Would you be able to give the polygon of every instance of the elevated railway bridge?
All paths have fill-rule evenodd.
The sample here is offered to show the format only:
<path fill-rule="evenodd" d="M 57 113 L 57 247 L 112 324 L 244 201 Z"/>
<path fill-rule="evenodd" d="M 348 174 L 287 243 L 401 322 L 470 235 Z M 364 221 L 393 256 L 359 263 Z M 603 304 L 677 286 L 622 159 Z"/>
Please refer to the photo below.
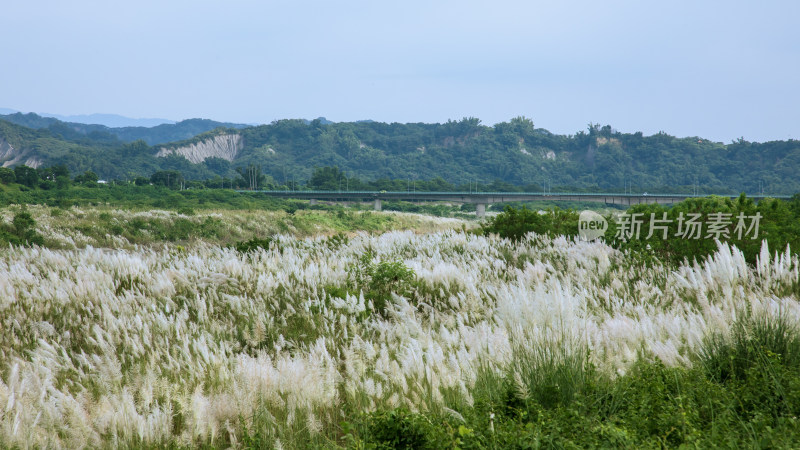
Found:
<path fill-rule="evenodd" d="M 539 201 L 562 201 L 597 202 L 612 205 L 629 206 L 639 204 L 673 204 L 691 198 L 707 197 L 712 194 L 696 195 L 686 194 L 653 194 L 562 192 L 441 192 L 419 191 L 336 191 L 320 190 L 272 191 L 263 190 L 259 191 L 238 191 L 241 192 L 256 193 L 279 198 L 307 199 L 313 204 L 317 201 L 372 201 L 376 212 L 381 210 L 383 201 L 399 200 L 416 202 L 425 201 L 437 201 L 476 204 L 476 216 L 481 217 L 485 216 L 486 206 L 493 203 Z M 791 198 L 785 195 L 753 195 L 747 197 L 757 201 L 764 198 Z M 740 195 L 722 194 L 714 194 L 721 197 L 736 198 Z"/>

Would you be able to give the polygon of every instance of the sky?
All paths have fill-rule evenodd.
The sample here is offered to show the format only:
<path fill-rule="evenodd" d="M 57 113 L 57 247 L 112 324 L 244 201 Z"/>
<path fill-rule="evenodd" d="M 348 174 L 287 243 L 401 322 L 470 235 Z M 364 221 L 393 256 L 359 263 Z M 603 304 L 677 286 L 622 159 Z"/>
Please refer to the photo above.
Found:
<path fill-rule="evenodd" d="M 750 141 L 800 139 L 800 28 L 800 2 L 792 1 L 555 1 L 321 1 L 89 0 L 56 1 L 30 0 L 4 3 L 0 21 L 0 107 L 65 115 L 112 113 L 138 118 L 156 117 L 177 120 L 199 117 L 239 123 L 268 123 L 276 119 L 325 117 L 332 121 L 439 122 L 477 116 L 487 126 L 522 115 L 532 119 L 537 127 L 571 135 L 596 122 L 622 131 L 697 136 L 727 143 L 741 137 Z"/>

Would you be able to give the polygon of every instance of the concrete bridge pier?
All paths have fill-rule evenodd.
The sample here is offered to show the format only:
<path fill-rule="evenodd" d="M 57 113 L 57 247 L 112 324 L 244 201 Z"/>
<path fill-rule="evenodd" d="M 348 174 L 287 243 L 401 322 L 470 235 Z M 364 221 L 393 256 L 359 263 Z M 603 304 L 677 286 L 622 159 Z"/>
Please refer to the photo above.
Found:
<path fill-rule="evenodd" d="M 315 199 L 310 199 L 309 201 L 309 205 L 312 206 L 314 206 L 318 204 L 317 200 Z"/>
<path fill-rule="evenodd" d="M 382 204 L 381 199 L 375 199 L 374 202 L 374 210 L 377 211 L 381 211 L 382 209 Z"/>
<path fill-rule="evenodd" d="M 477 204 L 476 205 L 476 216 L 479 218 L 483 218 L 485 215 L 486 208 L 486 204 L 484 203 L 479 203 Z"/>

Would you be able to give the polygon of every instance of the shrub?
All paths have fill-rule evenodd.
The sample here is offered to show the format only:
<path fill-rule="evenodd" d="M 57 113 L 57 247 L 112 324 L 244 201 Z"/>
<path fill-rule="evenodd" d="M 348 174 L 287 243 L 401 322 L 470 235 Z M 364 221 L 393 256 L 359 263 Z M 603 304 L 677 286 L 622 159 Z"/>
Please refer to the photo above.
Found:
<path fill-rule="evenodd" d="M 391 300 L 391 294 L 394 293 L 401 296 L 409 296 L 412 291 L 412 287 L 416 274 L 401 261 L 383 261 L 370 269 L 370 280 L 366 297 L 372 301 L 374 310 L 384 317 L 386 317 L 387 311 L 387 307 Z"/>
<path fill-rule="evenodd" d="M 245 241 L 240 241 L 234 244 L 234 248 L 241 253 L 245 253 L 257 251 L 260 249 L 269 250 L 276 242 L 274 238 L 269 236 L 262 239 L 255 237 L 249 240 Z"/>
<path fill-rule="evenodd" d="M 482 227 L 484 234 L 494 233 L 502 237 L 514 240 L 522 239 L 527 233 L 532 232 L 539 234 L 576 236 L 578 229 L 578 212 L 571 210 L 552 209 L 543 213 L 529 210 L 524 206 L 519 210 L 507 205 L 503 212 L 490 219 Z"/>
<path fill-rule="evenodd" d="M 42 245 L 44 241 L 43 237 L 35 230 L 36 222 L 32 215 L 24 208 L 17 212 L 14 216 L 10 227 L 6 225 L 0 229 L 0 239 L 4 240 L 9 243 L 16 245 Z"/>
<path fill-rule="evenodd" d="M 338 249 L 348 244 L 350 239 L 343 233 L 337 233 L 330 236 L 324 240 L 325 245 L 332 249 Z"/>
<path fill-rule="evenodd" d="M 387 317 L 387 307 L 391 300 L 392 293 L 402 296 L 407 297 L 413 294 L 415 286 L 416 274 L 401 261 L 397 260 L 382 261 L 377 264 L 371 262 L 376 255 L 372 249 L 368 249 L 359 259 L 357 264 L 348 269 L 348 283 L 354 292 L 360 290 L 364 291 L 365 300 L 372 300 L 373 310 L 383 317 Z"/>
<path fill-rule="evenodd" d="M 370 414 L 367 419 L 367 434 L 366 439 L 367 443 L 375 444 L 377 449 L 438 449 L 447 447 L 448 436 L 439 428 L 435 426 L 426 416 L 411 412 L 402 408 L 389 411 L 380 411 Z"/>
<path fill-rule="evenodd" d="M 35 225 L 36 223 L 30 213 L 26 210 L 21 210 L 20 212 L 16 213 L 13 219 L 12 224 L 16 235 L 21 238 L 25 236 Z"/>

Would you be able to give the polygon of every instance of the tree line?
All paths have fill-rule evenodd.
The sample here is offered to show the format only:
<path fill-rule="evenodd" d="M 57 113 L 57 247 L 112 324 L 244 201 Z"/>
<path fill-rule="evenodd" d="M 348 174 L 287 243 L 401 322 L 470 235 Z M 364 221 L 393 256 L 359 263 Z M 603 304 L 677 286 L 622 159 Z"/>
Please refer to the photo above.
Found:
<path fill-rule="evenodd" d="M 157 170 L 149 176 L 137 176 L 131 179 L 102 180 L 92 169 L 73 176 L 65 164 L 35 168 L 24 165 L 0 168 L 0 182 L 6 185 L 17 184 L 29 189 L 64 189 L 74 185 L 93 187 L 103 184 L 144 186 L 148 185 L 161 186 L 176 190 L 204 188 L 208 189 L 261 190 L 320 190 L 343 191 L 423 191 L 446 192 L 460 191 L 469 192 L 536 192 L 542 189 L 540 185 L 527 185 L 519 186 L 497 180 L 490 183 L 472 182 L 457 184 L 449 182 L 440 177 L 427 180 L 380 178 L 376 180 L 366 180 L 335 167 L 327 167 L 315 168 L 310 178 L 306 180 L 289 180 L 285 183 L 279 183 L 271 176 L 263 172 L 262 167 L 254 164 L 233 168 L 233 176 L 227 177 L 216 176 L 201 180 L 191 179 L 179 170 Z"/>
<path fill-rule="evenodd" d="M 157 156 L 161 147 L 143 140 L 121 143 L 97 133 L 71 134 L 60 128 L 28 128 L 0 120 L 0 146 L 4 141 L 27 157 L 34 157 L 45 166 L 66 165 L 74 174 L 91 170 L 102 179 L 132 181 L 159 171 L 180 171 L 188 187 L 192 181 L 202 181 L 202 185 L 252 189 L 283 187 L 295 189 L 308 184 L 319 168 L 337 168 L 344 174 L 336 178 L 335 188 L 341 178 L 345 190 L 358 180 L 385 190 L 415 189 L 415 184 L 432 183 L 428 190 L 445 189 L 446 183 L 458 190 L 473 190 L 475 185 L 486 186 L 486 190 L 512 190 L 509 186 L 523 187 L 527 191 L 547 190 L 694 193 L 740 193 L 789 194 L 800 191 L 800 141 L 791 140 L 756 143 L 741 138 L 727 144 L 696 137 L 677 138 L 662 131 L 647 137 L 640 132 L 623 134 L 608 125 L 588 124 L 587 128 L 570 135 L 555 134 L 534 126 L 533 121 L 522 116 L 490 126 L 482 125 L 479 119 L 471 117 L 439 124 L 362 122 L 330 123 L 322 121 L 282 120 L 266 125 L 243 128 L 219 128 L 173 144 L 169 147 L 188 145 L 225 133 L 238 133 L 243 144 L 232 161 L 213 156 L 196 165 L 180 155 Z M 250 166 L 261 166 L 260 172 L 247 171 Z M 332 186 L 326 178 L 321 183 Z M 487 186 L 507 186 L 498 189 Z"/>

